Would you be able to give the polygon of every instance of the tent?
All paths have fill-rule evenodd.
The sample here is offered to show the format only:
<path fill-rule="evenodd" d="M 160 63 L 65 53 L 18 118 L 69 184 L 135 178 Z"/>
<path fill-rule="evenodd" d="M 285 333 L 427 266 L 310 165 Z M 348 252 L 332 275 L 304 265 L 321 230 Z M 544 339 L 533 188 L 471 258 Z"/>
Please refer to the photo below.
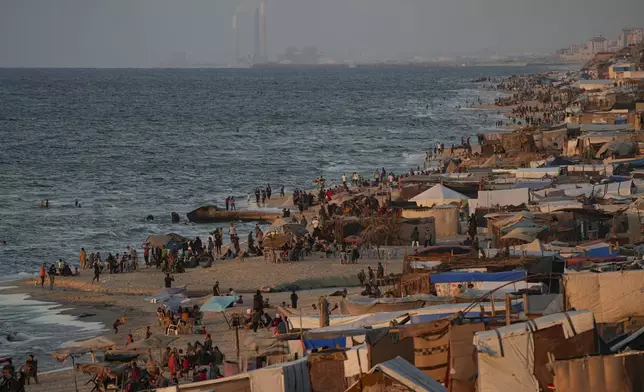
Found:
<path fill-rule="evenodd" d="M 629 391 L 644 391 L 644 379 L 639 372 L 644 365 L 644 353 L 635 351 L 621 354 L 611 355 L 586 356 L 579 358 L 555 361 L 553 365 L 554 375 L 554 384 L 558 390 L 572 392 L 584 392 L 588 391 L 599 392 Z"/>
<path fill-rule="evenodd" d="M 492 155 L 489 159 L 488 158 L 482 166 L 481 164 L 481 167 L 488 168 L 493 168 L 503 164 L 503 161 L 496 155 Z"/>
<path fill-rule="evenodd" d="M 536 369 L 536 353 L 538 345 L 535 341 L 535 334 L 542 330 L 554 326 L 561 325 L 563 336 L 559 343 L 562 344 L 567 340 L 589 331 L 594 331 L 594 316 L 590 311 L 585 310 L 563 313 L 559 313 L 504 327 L 494 330 L 475 333 L 474 343 L 476 347 L 478 363 L 478 392 L 539 391 L 539 381 L 535 375 Z M 595 341 L 593 336 L 591 341 Z"/>
<path fill-rule="evenodd" d="M 203 312 L 222 312 L 226 309 L 230 307 L 238 300 L 238 296 L 214 296 L 209 299 L 201 306 L 200 310 Z"/>
<path fill-rule="evenodd" d="M 404 390 L 418 392 L 446 392 L 447 390 L 439 383 L 402 358 L 398 357 L 376 365 L 366 374 L 348 388 L 345 392 L 357 392 L 362 391 L 377 392 L 393 390 L 399 391 Z M 406 388 L 401 390 L 401 386 Z"/>
<path fill-rule="evenodd" d="M 287 234 L 279 234 L 275 233 L 277 234 L 266 235 L 262 243 L 262 247 L 266 249 L 276 249 L 281 248 L 288 243 L 292 239 L 291 235 Z"/>
<path fill-rule="evenodd" d="M 437 184 L 431 188 L 412 198 L 409 200 L 415 202 L 419 206 L 426 206 L 439 205 L 453 203 L 458 203 L 469 200 L 468 197 L 445 186 L 441 184 Z"/>
<path fill-rule="evenodd" d="M 636 317 L 644 316 L 644 270 L 627 270 L 629 271 L 607 272 L 600 273 L 588 272 L 569 274 L 563 275 L 564 281 L 565 296 L 568 308 L 573 307 L 577 309 L 588 309 L 594 313 L 598 323 L 618 323 Z"/>
<path fill-rule="evenodd" d="M 311 388 L 307 358 L 302 358 L 295 361 L 274 365 L 256 370 L 249 373 L 250 377 L 251 391 L 256 392 L 309 392 Z"/>
<path fill-rule="evenodd" d="M 515 239 L 523 241 L 530 243 L 534 241 L 537 237 L 537 235 L 546 229 L 545 227 L 524 227 L 520 228 L 516 228 L 512 230 L 507 234 L 500 238 L 506 240 Z"/>
<path fill-rule="evenodd" d="M 534 252 L 543 252 L 547 250 L 543 245 L 543 243 L 537 238 L 532 242 L 527 244 L 521 245 L 515 247 L 516 250 L 520 250 Z"/>
<path fill-rule="evenodd" d="M 167 244 L 171 242 L 180 244 L 189 241 L 189 239 L 175 233 L 170 233 L 163 235 L 154 235 L 148 236 L 144 243 L 150 246 L 154 247 L 158 247 L 167 246 Z"/>
<path fill-rule="evenodd" d="M 595 156 L 596 158 L 600 158 L 605 155 L 611 155 L 615 154 L 617 156 L 627 156 L 633 154 L 636 150 L 635 144 L 621 141 L 612 141 L 604 144 L 598 151 Z"/>

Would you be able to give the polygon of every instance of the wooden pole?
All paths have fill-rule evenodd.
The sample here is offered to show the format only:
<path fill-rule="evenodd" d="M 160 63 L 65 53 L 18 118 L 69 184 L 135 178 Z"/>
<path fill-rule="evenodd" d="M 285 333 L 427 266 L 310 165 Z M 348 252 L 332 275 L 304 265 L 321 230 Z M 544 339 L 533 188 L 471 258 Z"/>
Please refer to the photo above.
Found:
<path fill-rule="evenodd" d="M 523 304 L 524 312 L 526 316 L 529 314 L 528 301 L 528 296 L 527 294 L 523 294 L 522 299 L 523 297 Z"/>
<path fill-rule="evenodd" d="M 235 334 L 235 338 L 236 354 L 238 366 L 239 366 L 241 370 L 240 355 L 239 335 L 239 329 L 236 325 L 234 328 Z"/>
<path fill-rule="evenodd" d="M 506 319 L 506 326 L 509 326 L 511 323 L 511 303 L 510 294 L 508 293 L 506 293 L 505 304 L 505 309 L 506 315 L 505 313 Z"/>
<path fill-rule="evenodd" d="M 75 387 L 75 391 L 78 392 L 77 378 L 76 375 L 75 365 L 75 361 L 73 356 L 70 356 L 72 360 L 72 369 L 74 381 Z"/>
<path fill-rule="evenodd" d="M 495 295 L 491 294 L 491 300 L 490 298 L 491 304 L 491 315 L 493 319 L 496 317 L 495 306 L 495 301 L 494 296 Z"/>

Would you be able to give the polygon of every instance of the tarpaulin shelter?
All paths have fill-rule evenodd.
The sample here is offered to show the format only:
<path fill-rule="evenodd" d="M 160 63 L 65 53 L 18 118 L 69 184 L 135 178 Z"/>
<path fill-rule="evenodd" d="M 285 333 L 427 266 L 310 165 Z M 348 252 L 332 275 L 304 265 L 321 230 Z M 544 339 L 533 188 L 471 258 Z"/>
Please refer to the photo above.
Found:
<path fill-rule="evenodd" d="M 514 239 L 524 241 L 527 243 L 533 242 L 541 232 L 542 232 L 547 228 L 543 227 L 521 227 L 512 229 L 509 233 L 500 238 L 503 240 L 510 240 Z"/>
<path fill-rule="evenodd" d="M 539 391 L 539 381 L 535 373 L 538 356 L 535 341 L 535 333 L 546 328 L 560 325 L 562 329 L 560 344 L 564 344 L 567 339 L 571 339 L 588 331 L 594 331 L 594 318 L 591 312 L 585 310 L 563 313 L 559 313 L 504 327 L 495 330 L 476 333 L 474 341 L 477 350 L 478 370 L 478 392 Z"/>
<path fill-rule="evenodd" d="M 262 243 L 262 248 L 275 249 L 281 248 L 290 242 L 292 238 L 290 234 L 275 234 L 273 235 L 267 235 L 264 239 Z"/>
<path fill-rule="evenodd" d="M 256 392 L 307 392 L 311 391 L 311 384 L 309 376 L 308 362 L 306 357 L 295 361 L 284 363 L 267 367 L 250 372 L 250 383 L 251 391 Z"/>
<path fill-rule="evenodd" d="M 605 143 L 598 151 L 595 156 L 596 158 L 600 158 L 606 155 L 614 155 L 622 157 L 634 154 L 637 150 L 636 146 L 632 143 L 621 141 L 610 141 L 612 142 Z"/>
<path fill-rule="evenodd" d="M 178 243 L 182 243 L 190 241 L 189 239 L 178 234 L 174 233 L 170 233 L 163 235 L 154 235 L 148 236 L 144 243 L 148 244 L 149 246 L 156 247 L 160 247 L 165 246 L 171 241 Z"/>
<path fill-rule="evenodd" d="M 463 202 L 469 200 L 468 197 L 445 186 L 441 184 L 438 184 L 409 200 L 415 202 L 419 206 L 429 207 L 429 206 Z"/>
<path fill-rule="evenodd" d="M 413 297 L 405 298 L 377 298 L 377 299 L 359 296 L 357 296 L 344 298 L 340 304 L 340 309 L 342 314 L 351 315 L 357 315 L 373 313 L 407 310 L 422 308 L 425 304 L 424 300 Z"/>
<path fill-rule="evenodd" d="M 213 296 L 206 301 L 199 309 L 203 312 L 223 312 L 238 300 L 238 296 Z"/>
<path fill-rule="evenodd" d="M 428 376 L 404 359 L 399 357 L 376 365 L 365 375 L 348 388 L 346 392 L 384 392 L 392 390 L 402 390 L 418 392 L 446 392 L 446 389 L 439 383 Z"/>
<path fill-rule="evenodd" d="M 644 352 L 629 352 L 624 354 L 589 356 L 565 360 L 554 361 L 554 384 L 557 391 L 576 392 L 635 392 L 644 390 L 644 378 L 641 371 L 644 367 Z"/>
<path fill-rule="evenodd" d="M 587 309 L 593 312 L 598 323 L 617 323 L 631 318 L 644 316 L 644 270 L 624 270 L 626 271 L 595 273 L 591 272 L 565 274 L 563 278 L 566 302 L 566 308 Z"/>

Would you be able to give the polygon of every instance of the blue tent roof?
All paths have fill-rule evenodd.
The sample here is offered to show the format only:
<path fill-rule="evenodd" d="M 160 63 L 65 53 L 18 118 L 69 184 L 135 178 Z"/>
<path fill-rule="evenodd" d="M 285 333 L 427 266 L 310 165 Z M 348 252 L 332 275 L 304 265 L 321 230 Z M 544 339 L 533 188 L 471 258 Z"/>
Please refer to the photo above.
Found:
<path fill-rule="evenodd" d="M 234 302 L 238 300 L 238 296 L 213 296 L 205 303 L 200 307 L 201 311 L 206 312 L 221 312 L 230 307 Z"/>
<path fill-rule="evenodd" d="M 448 272 L 437 274 L 432 274 L 430 277 L 431 283 L 447 283 L 470 282 L 478 281 L 481 282 L 503 282 L 519 280 L 526 277 L 526 273 L 525 269 L 520 271 L 513 271 L 492 273 L 470 272 Z"/>
<path fill-rule="evenodd" d="M 610 257 L 619 255 L 619 253 L 615 251 L 610 249 L 610 247 L 606 246 L 608 247 L 601 247 L 589 249 L 576 255 L 578 257 Z"/>

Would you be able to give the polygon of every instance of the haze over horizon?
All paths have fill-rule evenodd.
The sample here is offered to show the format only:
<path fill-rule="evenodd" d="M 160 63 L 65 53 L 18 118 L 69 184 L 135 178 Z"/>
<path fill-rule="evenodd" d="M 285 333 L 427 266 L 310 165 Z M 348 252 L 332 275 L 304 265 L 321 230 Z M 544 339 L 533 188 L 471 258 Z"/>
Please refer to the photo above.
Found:
<path fill-rule="evenodd" d="M 481 53 L 548 53 L 572 43 L 580 43 L 599 33 L 616 40 L 622 27 L 643 25 L 644 1 L 620 0 L 608 3 L 597 0 L 545 0 L 540 2 L 503 0 L 401 0 L 397 2 L 381 0 L 266 0 L 267 48 L 270 60 L 290 46 L 315 46 L 330 57 L 341 56 L 348 58 L 397 59 L 413 55 L 428 57 Z M 252 52 L 252 6 L 257 0 L 111 0 L 1 0 L 0 5 L 0 67 L 154 67 L 172 60 L 178 54 L 185 54 L 190 63 L 233 63 L 235 58 L 235 40 L 231 21 L 237 7 L 241 10 L 242 55 Z"/>

